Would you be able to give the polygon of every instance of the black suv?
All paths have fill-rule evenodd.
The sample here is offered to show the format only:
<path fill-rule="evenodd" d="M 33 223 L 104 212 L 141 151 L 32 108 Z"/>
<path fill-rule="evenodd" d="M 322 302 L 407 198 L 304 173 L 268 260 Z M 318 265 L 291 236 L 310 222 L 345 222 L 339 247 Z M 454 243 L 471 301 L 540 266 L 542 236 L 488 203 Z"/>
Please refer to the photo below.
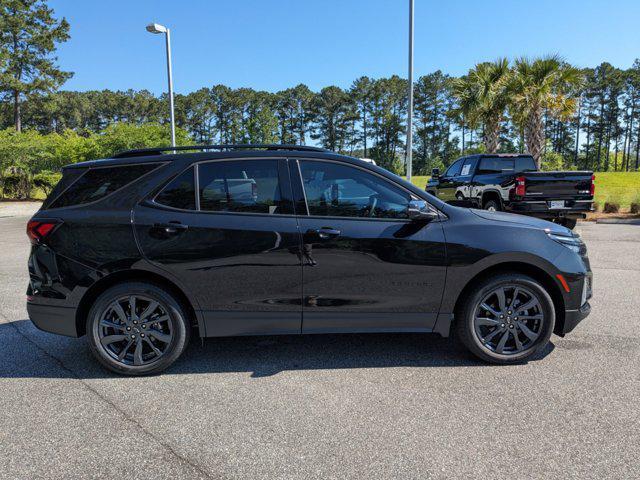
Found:
<path fill-rule="evenodd" d="M 26 228 L 33 245 L 29 261 L 28 311 L 32 321 L 42 330 L 75 337 L 87 335 L 91 350 L 102 364 L 116 372 L 138 375 L 161 371 L 174 362 L 185 349 L 193 328 L 201 337 L 339 332 L 435 332 L 447 337 L 451 328 L 474 354 L 487 361 L 505 363 L 522 362 L 546 346 L 553 332 L 563 336 L 590 312 L 591 274 L 585 246 L 578 236 L 560 225 L 519 215 L 462 208 L 446 204 L 390 172 L 369 163 L 313 147 L 273 145 L 226 145 L 126 151 L 112 158 L 66 166 L 62 179 Z"/>

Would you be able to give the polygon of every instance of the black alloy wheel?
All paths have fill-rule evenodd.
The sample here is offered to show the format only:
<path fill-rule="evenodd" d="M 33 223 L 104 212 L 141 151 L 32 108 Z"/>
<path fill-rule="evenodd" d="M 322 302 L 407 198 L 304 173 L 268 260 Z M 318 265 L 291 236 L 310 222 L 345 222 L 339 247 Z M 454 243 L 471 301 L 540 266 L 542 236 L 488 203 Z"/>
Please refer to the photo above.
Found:
<path fill-rule="evenodd" d="M 470 350 L 482 359 L 496 363 L 510 363 L 522 361 L 532 356 L 548 343 L 555 321 L 555 313 L 553 303 L 548 293 L 540 283 L 525 275 L 514 273 L 499 275 L 485 280 L 468 296 L 456 320 L 456 329 L 459 337 Z"/>
<path fill-rule="evenodd" d="M 121 373 L 133 375 L 156 373 L 166 368 L 177 359 L 186 346 L 189 336 L 189 329 L 183 307 L 166 291 L 155 285 L 135 282 L 119 284 L 107 290 L 97 299 L 89 314 L 87 328 L 91 349 L 100 362 L 112 370 Z"/>

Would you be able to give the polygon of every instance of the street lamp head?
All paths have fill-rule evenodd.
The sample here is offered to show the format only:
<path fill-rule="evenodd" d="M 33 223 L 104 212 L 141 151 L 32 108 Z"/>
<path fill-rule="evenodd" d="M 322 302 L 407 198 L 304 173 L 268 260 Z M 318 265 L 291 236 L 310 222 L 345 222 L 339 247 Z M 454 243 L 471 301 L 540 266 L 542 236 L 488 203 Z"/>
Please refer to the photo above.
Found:
<path fill-rule="evenodd" d="M 151 33 L 158 34 L 167 32 L 167 28 L 164 26 L 160 24 L 154 23 L 152 23 L 146 26 L 146 30 Z"/>

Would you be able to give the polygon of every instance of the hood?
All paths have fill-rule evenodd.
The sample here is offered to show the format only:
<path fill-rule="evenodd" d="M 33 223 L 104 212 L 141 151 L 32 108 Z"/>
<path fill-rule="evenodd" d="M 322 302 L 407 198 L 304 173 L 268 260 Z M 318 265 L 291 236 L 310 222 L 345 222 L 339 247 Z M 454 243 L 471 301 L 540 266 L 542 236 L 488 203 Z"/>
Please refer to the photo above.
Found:
<path fill-rule="evenodd" d="M 543 230 L 548 230 L 555 233 L 571 236 L 572 232 L 568 228 L 552 222 L 529 216 L 502 212 L 494 212 L 485 210 L 469 209 L 472 213 L 481 218 L 488 220 L 514 224 L 526 226 Z"/>

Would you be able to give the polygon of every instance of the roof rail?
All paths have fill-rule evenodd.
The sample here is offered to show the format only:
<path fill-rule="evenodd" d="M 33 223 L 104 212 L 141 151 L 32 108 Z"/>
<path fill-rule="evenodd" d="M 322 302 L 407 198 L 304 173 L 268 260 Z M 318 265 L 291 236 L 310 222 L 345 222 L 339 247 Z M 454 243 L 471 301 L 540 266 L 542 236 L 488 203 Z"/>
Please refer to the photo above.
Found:
<path fill-rule="evenodd" d="M 258 150 L 256 149 L 273 150 L 304 151 L 327 152 L 327 150 L 323 148 L 303 145 L 257 144 L 223 144 L 219 145 L 201 145 L 183 146 L 167 147 L 149 148 L 129 150 L 120 152 L 110 158 L 123 158 L 143 156 L 160 155 L 164 152 L 172 152 L 196 150 L 200 151 L 213 150 L 227 151 L 240 150 Z"/>

